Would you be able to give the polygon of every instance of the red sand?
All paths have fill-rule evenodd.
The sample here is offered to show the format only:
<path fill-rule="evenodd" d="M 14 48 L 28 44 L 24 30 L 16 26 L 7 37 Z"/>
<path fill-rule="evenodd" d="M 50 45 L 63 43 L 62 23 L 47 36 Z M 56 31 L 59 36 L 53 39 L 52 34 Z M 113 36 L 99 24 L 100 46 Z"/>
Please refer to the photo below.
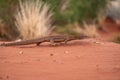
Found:
<path fill-rule="evenodd" d="M 23 46 L 5 47 L 0 47 L 0 80 L 120 80 L 120 45 L 115 43 L 104 41 L 92 39 L 84 39 L 86 40 L 81 40 L 73 41 L 69 42 L 67 45 L 59 45 L 61 46 L 53 47 L 49 46 L 49 44 L 43 44 L 40 46 L 39 47 L 34 45 Z M 104 34 L 103 36 L 102 34 L 102 38 L 106 38 Z M 105 35 L 112 35 L 110 34 L 110 32 Z M 106 28 L 110 31 L 109 29 L 111 29 Z"/>
<path fill-rule="evenodd" d="M 27 46 L 9 47 L 0 47 L 0 80 L 120 80 L 120 45 L 118 44 L 107 42 L 96 41 L 92 39 L 88 39 L 86 40 L 68 42 L 70 43 L 67 45 L 63 45 L 56 47 L 51 47 L 46 45 L 44 46 L 39 47 L 32 45 Z"/>

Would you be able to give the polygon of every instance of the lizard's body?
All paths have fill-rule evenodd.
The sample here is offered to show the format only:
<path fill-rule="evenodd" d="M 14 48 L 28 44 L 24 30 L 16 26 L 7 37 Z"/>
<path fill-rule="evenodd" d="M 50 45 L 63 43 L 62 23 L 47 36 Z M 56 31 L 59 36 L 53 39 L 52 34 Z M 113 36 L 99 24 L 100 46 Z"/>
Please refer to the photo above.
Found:
<path fill-rule="evenodd" d="M 35 44 L 39 45 L 41 43 L 45 42 L 49 42 L 52 44 L 50 45 L 55 45 L 55 43 L 61 43 L 62 42 L 67 43 L 68 41 L 80 39 L 89 38 L 86 36 L 46 36 L 48 37 L 37 38 L 39 39 L 26 40 L 17 42 L 5 43 L 0 44 L 0 46 L 11 46 L 24 45 Z"/>

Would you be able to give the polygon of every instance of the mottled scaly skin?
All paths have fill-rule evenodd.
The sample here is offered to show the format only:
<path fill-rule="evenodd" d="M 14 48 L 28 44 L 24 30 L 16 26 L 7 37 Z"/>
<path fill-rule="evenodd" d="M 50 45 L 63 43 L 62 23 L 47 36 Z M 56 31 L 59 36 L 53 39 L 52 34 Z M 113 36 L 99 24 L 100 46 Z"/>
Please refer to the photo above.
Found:
<path fill-rule="evenodd" d="M 39 39 L 26 40 L 17 42 L 5 43 L 0 44 L 0 46 L 11 46 L 24 45 L 35 44 L 39 45 L 41 43 L 46 42 L 50 42 L 52 46 L 53 45 L 56 45 L 54 44 L 64 42 L 66 44 L 68 41 L 81 39 L 88 38 L 88 36 L 46 36 L 48 37 L 37 38 Z"/>

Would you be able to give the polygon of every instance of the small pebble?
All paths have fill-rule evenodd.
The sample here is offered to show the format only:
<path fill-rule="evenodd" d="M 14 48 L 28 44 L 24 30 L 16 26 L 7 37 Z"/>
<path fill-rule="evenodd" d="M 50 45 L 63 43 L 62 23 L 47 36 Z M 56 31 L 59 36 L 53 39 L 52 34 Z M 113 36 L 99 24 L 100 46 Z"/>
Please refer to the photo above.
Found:
<path fill-rule="evenodd" d="M 40 59 L 35 60 L 38 61 L 40 61 Z"/>
<path fill-rule="evenodd" d="M 19 54 L 23 54 L 23 51 L 20 51 Z"/>
<path fill-rule="evenodd" d="M 8 61 L 4 61 L 4 63 L 11 63 Z"/>
<path fill-rule="evenodd" d="M 9 77 L 10 76 L 6 76 L 7 80 Z"/>
<path fill-rule="evenodd" d="M 98 63 L 96 66 L 97 67 L 99 67 Z"/>
<path fill-rule="evenodd" d="M 51 53 L 50 56 L 51 56 L 55 55 Z"/>
<path fill-rule="evenodd" d="M 78 59 L 82 57 L 80 56 L 76 56 L 77 59 L 78 57 Z"/>
<path fill-rule="evenodd" d="M 0 77 L 0 79 L 3 79 L 3 77 Z"/>
<path fill-rule="evenodd" d="M 100 68 L 100 67 L 97 63 L 96 68 L 98 71 Z"/>
<path fill-rule="evenodd" d="M 95 44 L 104 44 L 104 42 L 94 41 Z"/>
<path fill-rule="evenodd" d="M 93 43 L 100 44 L 100 42 L 96 41 Z"/>
<path fill-rule="evenodd" d="M 67 54 L 70 52 L 68 51 L 63 52 L 66 54 Z"/>
<path fill-rule="evenodd" d="M 53 62 L 58 62 L 55 60 L 53 60 Z"/>

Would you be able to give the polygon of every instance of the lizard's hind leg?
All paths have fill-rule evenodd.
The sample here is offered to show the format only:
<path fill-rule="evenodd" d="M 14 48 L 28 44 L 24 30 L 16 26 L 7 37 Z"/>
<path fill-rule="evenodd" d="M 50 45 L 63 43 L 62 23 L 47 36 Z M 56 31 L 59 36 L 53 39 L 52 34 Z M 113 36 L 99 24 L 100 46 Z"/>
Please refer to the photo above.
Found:
<path fill-rule="evenodd" d="M 64 44 L 67 44 L 68 40 L 67 38 L 64 42 Z"/>
<path fill-rule="evenodd" d="M 68 35 L 64 41 L 64 44 L 68 44 L 67 43 L 69 39 Z"/>

